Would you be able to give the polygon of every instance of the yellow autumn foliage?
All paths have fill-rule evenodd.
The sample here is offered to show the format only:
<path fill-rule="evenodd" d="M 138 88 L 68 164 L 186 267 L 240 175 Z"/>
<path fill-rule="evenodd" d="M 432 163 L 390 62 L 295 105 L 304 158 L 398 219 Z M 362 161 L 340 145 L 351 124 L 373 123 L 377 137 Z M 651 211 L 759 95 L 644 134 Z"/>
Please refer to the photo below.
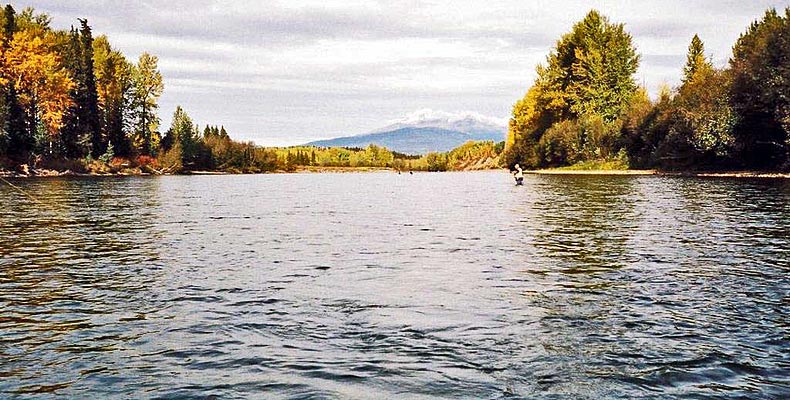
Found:
<path fill-rule="evenodd" d="M 52 48 L 53 41 L 51 34 L 38 35 L 31 31 L 21 31 L 14 34 L 9 49 L 5 52 L 3 62 L 3 76 L 12 81 L 17 89 L 20 103 L 26 110 L 35 112 L 42 122 L 50 135 L 55 135 L 62 125 L 63 117 L 65 113 L 72 104 L 69 92 L 74 87 L 74 83 L 67 70 L 62 67 L 61 59 Z"/>

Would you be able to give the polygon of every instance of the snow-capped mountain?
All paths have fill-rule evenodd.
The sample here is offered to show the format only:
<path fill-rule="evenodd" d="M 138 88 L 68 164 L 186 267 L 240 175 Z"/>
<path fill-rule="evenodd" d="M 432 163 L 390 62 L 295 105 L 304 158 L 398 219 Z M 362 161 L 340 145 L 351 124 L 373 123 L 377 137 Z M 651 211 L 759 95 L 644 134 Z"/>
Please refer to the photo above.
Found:
<path fill-rule="evenodd" d="M 503 140 L 507 130 L 507 119 L 503 119 L 486 116 L 473 112 L 454 113 L 439 111 L 428 109 L 422 109 L 409 114 L 403 118 L 395 121 L 391 121 L 387 126 L 376 130 L 370 133 L 388 132 L 406 128 L 436 128 L 465 133 L 469 135 L 483 137 L 478 140 L 493 140 L 498 141 Z"/>
<path fill-rule="evenodd" d="M 367 134 L 310 142 L 306 145 L 325 147 L 365 147 L 371 144 L 384 146 L 393 151 L 410 154 L 423 154 L 434 151 L 448 151 L 470 140 L 482 141 L 487 140 L 498 142 L 505 139 L 507 128 L 507 120 L 489 117 L 470 112 L 464 113 L 452 113 L 423 109 L 410 114 L 401 119 L 391 122 L 386 126 Z"/>

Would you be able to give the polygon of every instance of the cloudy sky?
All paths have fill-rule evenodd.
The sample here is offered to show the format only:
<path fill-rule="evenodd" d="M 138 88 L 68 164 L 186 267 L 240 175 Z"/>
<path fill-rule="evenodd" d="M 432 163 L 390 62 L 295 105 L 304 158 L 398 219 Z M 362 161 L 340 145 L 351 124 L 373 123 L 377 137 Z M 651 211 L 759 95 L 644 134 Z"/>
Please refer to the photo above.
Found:
<path fill-rule="evenodd" d="M 43 0 L 12 3 L 19 10 L 29 5 L 52 16 L 55 28 L 67 28 L 84 16 L 97 34 L 107 34 L 113 44 L 131 59 L 146 51 L 158 56 L 166 88 L 160 102 L 164 130 L 176 105 L 180 103 L 198 124 L 224 124 L 234 138 L 252 140 L 262 145 L 298 144 L 315 139 L 363 133 L 374 130 L 421 108 L 453 112 L 471 111 L 505 120 L 516 100 L 522 96 L 535 78 L 535 66 L 543 61 L 557 39 L 592 8 L 598 9 L 615 22 L 624 22 L 643 58 L 638 78 L 653 94 L 661 84 L 677 85 L 689 40 L 698 32 L 717 65 L 725 65 L 733 43 L 750 22 L 761 17 L 768 7 L 790 7 L 790 0 L 661 0 L 657 1 L 483 0 L 378 1 L 374 0 L 225 0 L 128 1 L 124 0 Z"/>

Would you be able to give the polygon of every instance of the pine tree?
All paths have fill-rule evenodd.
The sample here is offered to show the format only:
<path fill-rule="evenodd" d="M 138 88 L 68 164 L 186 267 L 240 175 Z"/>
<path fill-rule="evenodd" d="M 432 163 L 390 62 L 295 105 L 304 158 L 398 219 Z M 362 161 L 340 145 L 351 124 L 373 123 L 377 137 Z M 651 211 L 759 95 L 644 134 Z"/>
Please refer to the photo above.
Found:
<path fill-rule="evenodd" d="M 704 45 L 699 36 L 695 34 L 689 46 L 688 50 L 686 66 L 684 68 L 684 73 L 683 82 L 684 84 L 690 81 L 700 69 L 708 69 L 712 68 L 711 63 L 706 59 Z"/>
<path fill-rule="evenodd" d="M 85 19 L 79 19 L 81 25 L 79 30 L 72 28 L 68 35 L 67 43 L 65 47 L 65 66 L 70 72 L 74 80 L 75 85 L 70 94 L 72 104 L 64 118 L 64 125 L 60 133 L 60 147 L 62 152 L 66 157 L 77 158 L 90 155 L 94 158 L 99 158 L 106 150 L 106 140 L 102 135 L 100 111 L 93 57 L 94 53 L 91 29 Z"/>
<path fill-rule="evenodd" d="M 181 106 L 177 106 L 173 116 L 172 123 L 170 128 L 168 134 L 173 142 L 173 148 L 177 148 L 180 152 L 181 162 L 185 168 L 195 163 L 197 152 L 197 128 L 193 123 L 191 119 Z"/>
<path fill-rule="evenodd" d="M 34 144 L 32 136 L 28 135 L 25 126 L 24 111 L 19 102 L 16 88 L 13 81 L 4 67 L 3 73 L 0 77 L 5 83 L 2 88 L 2 109 L 0 109 L 0 117 L 2 117 L 2 128 L 5 133 L 6 139 L 6 152 L 9 156 L 19 159 L 31 150 Z M 2 53 L 3 59 L 11 46 L 13 37 L 17 30 L 16 19 L 16 14 L 12 5 L 7 4 L 3 11 L 4 22 L 3 27 Z"/>
<path fill-rule="evenodd" d="M 87 147 L 90 143 L 89 137 L 86 133 L 82 118 L 84 113 L 81 109 L 84 106 L 82 101 L 84 89 L 84 77 L 80 63 L 82 58 L 80 46 L 79 33 L 72 27 L 68 34 L 66 43 L 61 50 L 64 56 L 64 66 L 68 70 L 75 81 L 75 85 L 69 94 L 72 101 L 71 105 L 65 114 L 63 120 L 63 126 L 60 131 L 59 138 L 59 152 L 67 158 L 81 158 L 87 155 L 90 151 Z"/>
<path fill-rule="evenodd" d="M 98 158 L 106 152 L 107 140 L 101 136 L 101 131 L 98 98 L 95 73 L 93 59 L 93 40 L 91 28 L 88 24 L 87 19 L 79 19 L 80 25 L 79 35 L 80 41 L 80 51 L 81 55 L 80 66 L 82 82 L 79 83 L 81 87 L 82 92 L 79 98 L 80 115 L 86 134 L 90 137 L 91 149 L 91 154 L 94 158 Z"/>

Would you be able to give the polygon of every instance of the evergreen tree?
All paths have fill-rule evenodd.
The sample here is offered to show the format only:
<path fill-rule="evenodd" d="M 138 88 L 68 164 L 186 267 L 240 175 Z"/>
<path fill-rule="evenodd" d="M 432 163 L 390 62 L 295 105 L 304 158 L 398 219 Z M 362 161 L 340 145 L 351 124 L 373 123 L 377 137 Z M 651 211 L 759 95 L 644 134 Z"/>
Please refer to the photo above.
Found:
<path fill-rule="evenodd" d="M 697 34 L 695 34 L 688 49 L 687 60 L 684 70 L 683 84 L 684 84 L 691 80 L 694 76 L 701 68 L 708 69 L 712 68 L 711 63 L 706 59 L 705 54 L 704 44 Z"/>
<path fill-rule="evenodd" d="M 85 131 L 90 136 L 91 150 L 91 154 L 93 158 L 98 158 L 107 151 L 107 140 L 101 136 L 100 116 L 93 58 L 93 40 L 91 28 L 88 24 L 87 19 L 80 19 L 80 28 L 79 32 L 81 57 L 80 62 L 81 77 L 83 81 L 79 83 L 82 92 L 79 98 L 80 108 L 80 118 L 83 122 Z"/>
<path fill-rule="evenodd" d="M 60 131 L 59 138 L 59 153 L 68 158 L 82 158 L 90 152 L 90 133 L 86 129 L 83 118 L 84 114 L 85 82 L 81 64 L 81 45 L 78 32 L 72 27 L 67 37 L 65 44 L 61 46 L 60 52 L 64 55 L 64 66 L 70 73 L 75 82 L 73 89 L 69 93 L 72 103 L 63 118 L 63 126 Z"/>
<path fill-rule="evenodd" d="M 180 153 L 181 162 L 182 166 L 187 167 L 193 165 L 196 159 L 198 151 L 198 145 L 197 128 L 193 123 L 191 119 L 181 106 L 177 106 L 173 116 L 172 122 L 169 130 L 169 134 L 173 143 L 173 148 L 177 149 Z"/>
<path fill-rule="evenodd" d="M 3 133 L 6 153 L 13 158 L 20 159 L 33 148 L 33 137 L 27 134 L 25 127 L 24 111 L 19 102 L 16 88 L 13 81 L 6 68 L 3 68 L 0 77 L 5 83 L 2 87 L 2 102 L 0 110 L 0 120 Z M 17 30 L 15 9 L 9 4 L 3 9 L 3 24 L 2 57 L 5 58 L 6 54 L 11 47 L 11 43 L 14 35 Z"/>
<path fill-rule="evenodd" d="M 72 104 L 64 118 L 64 125 L 60 132 L 60 144 L 61 150 L 66 157 L 77 158 L 87 155 L 97 158 L 106 152 L 106 142 L 101 134 L 101 123 L 93 57 L 93 40 L 91 30 L 86 20 L 80 19 L 81 26 L 79 30 L 72 28 L 68 36 L 67 43 L 64 47 L 64 60 L 66 69 L 70 71 L 75 84 L 70 94 Z"/>

